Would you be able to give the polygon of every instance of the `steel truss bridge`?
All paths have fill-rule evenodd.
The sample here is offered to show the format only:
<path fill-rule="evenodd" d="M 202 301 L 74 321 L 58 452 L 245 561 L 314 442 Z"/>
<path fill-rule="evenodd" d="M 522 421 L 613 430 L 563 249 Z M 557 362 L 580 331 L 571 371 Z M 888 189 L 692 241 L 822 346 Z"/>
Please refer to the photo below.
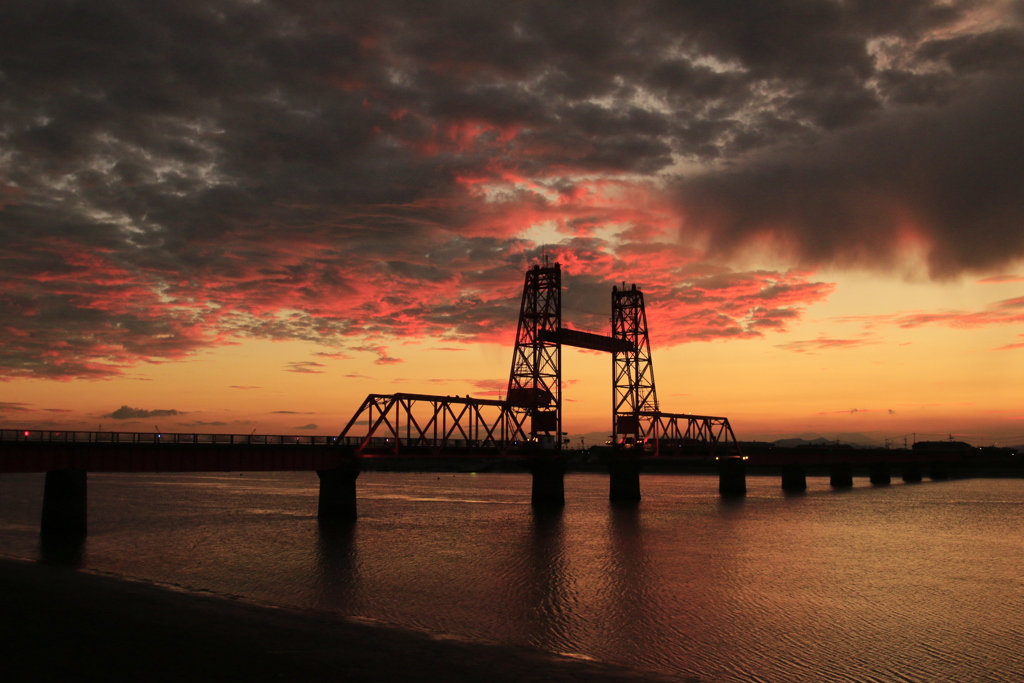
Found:
<path fill-rule="evenodd" d="M 404 393 L 368 395 L 338 437 L 299 436 L 0 430 L 0 472 L 45 472 L 41 534 L 83 538 L 87 530 L 87 472 L 315 471 L 320 481 L 317 517 L 323 522 L 347 522 L 356 518 L 356 482 L 363 458 L 454 457 L 517 459 L 532 475 L 532 504 L 544 506 L 564 506 L 561 353 L 563 345 L 610 353 L 613 451 L 608 461 L 610 501 L 633 504 L 641 500 L 639 478 L 643 458 L 675 455 L 717 458 L 721 495 L 742 495 L 746 491 L 744 458 L 727 418 L 662 411 L 658 401 L 643 293 L 634 285 L 611 288 L 611 333 L 607 336 L 562 327 L 560 265 L 536 265 L 527 270 L 505 400 Z M 947 477 L 946 464 L 963 457 L 963 452 L 858 452 L 837 449 L 755 451 L 755 463 L 782 467 L 782 488 L 793 491 L 806 489 L 805 465 L 829 465 L 832 487 L 851 487 L 854 464 L 869 467 L 872 484 L 890 483 L 889 464 L 902 464 L 904 481 L 921 481 L 923 463 L 928 465 L 933 480 Z"/>
<path fill-rule="evenodd" d="M 545 266 L 535 265 L 526 273 L 510 373 L 504 400 L 417 394 L 369 394 L 339 435 L 340 442 L 356 444 L 357 457 L 400 457 L 464 455 L 531 459 L 559 455 L 563 445 L 562 377 L 561 352 L 563 345 L 610 353 L 612 362 L 612 428 L 614 452 L 621 456 L 737 456 L 741 453 L 728 418 L 661 411 L 658 403 L 643 293 L 634 285 L 611 288 L 611 335 L 603 336 L 562 326 L 560 263 Z"/>

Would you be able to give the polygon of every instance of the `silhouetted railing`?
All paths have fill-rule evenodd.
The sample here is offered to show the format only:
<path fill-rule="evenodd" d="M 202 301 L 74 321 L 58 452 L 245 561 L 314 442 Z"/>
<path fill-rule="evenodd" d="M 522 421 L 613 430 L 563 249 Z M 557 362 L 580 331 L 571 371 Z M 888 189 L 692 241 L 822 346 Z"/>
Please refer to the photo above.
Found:
<path fill-rule="evenodd" d="M 396 447 L 417 446 L 437 449 L 443 447 L 459 450 L 476 449 L 486 446 L 502 449 L 523 445 L 522 441 L 485 441 L 473 439 L 442 439 L 420 438 L 415 440 L 387 437 L 372 437 L 356 436 L 352 437 L 297 435 L 220 434 L 167 433 L 163 432 L 105 432 L 1 429 L 0 442 L 28 442 L 120 444 L 182 444 L 251 445 L 338 446 L 347 446 L 391 450 Z"/>
<path fill-rule="evenodd" d="M 0 434 L 0 441 L 98 443 L 117 443 L 136 444 L 140 443 L 250 445 L 264 444 L 269 445 L 325 446 L 332 445 L 359 445 L 361 438 L 341 438 L 333 436 L 303 435 L 213 434 L 149 432 L 106 432 L 1 429 Z"/>

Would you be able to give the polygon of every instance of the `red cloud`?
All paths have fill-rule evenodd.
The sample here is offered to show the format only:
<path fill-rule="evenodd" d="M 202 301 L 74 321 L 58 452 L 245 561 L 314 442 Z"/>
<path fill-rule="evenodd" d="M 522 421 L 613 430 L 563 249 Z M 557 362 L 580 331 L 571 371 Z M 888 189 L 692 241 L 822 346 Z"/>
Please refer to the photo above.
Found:
<path fill-rule="evenodd" d="M 202 347 L 223 341 L 221 333 L 205 324 L 203 311 L 194 306 L 172 300 L 162 294 L 158 283 L 150 274 L 118 265 L 112 254 L 102 251 L 88 253 L 73 245 L 61 245 L 50 240 L 35 245 L 34 256 L 50 265 L 29 277 L 17 277 L 11 273 L 0 276 L 0 308 L 5 309 L 10 323 L 0 330 L 0 379 L 25 376 L 64 380 L 79 378 L 98 378 L 122 374 L 124 368 L 138 363 L 180 359 Z"/>
<path fill-rule="evenodd" d="M 970 328 L 990 325 L 1017 324 L 1024 322 L 1024 296 L 995 302 L 982 311 L 945 311 L 933 313 L 922 313 L 908 314 L 897 317 L 894 321 L 901 327 L 909 328 L 929 324 L 943 324 L 951 327 Z"/>
<path fill-rule="evenodd" d="M 657 343 L 751 337 L 786 328 L 806 306 L 826 298 L 834 286 L 814 281 L 807 272 L 736 272 L 703 263 L 700 250 L 658 240 L 677 217 L 649 184 L 612 180 L 565 183 L 530 181 L 531 189 L 491 198 L 498 184 L 447 197 L 444 212 L 464 216 L 449 229 L 440 227 L 438 209 L 416 201 L 403 206 L 363 206 L 312 214 L 308 225 L 296 232 L 274 222 L 237 223 L 230 231 L 191 240 L 179 260 L 163 266 L 158 260 L 141 263 L 130 253 L 51 241 L 32 247 L 42 251 L 46 266 L 29 275 L 0 277 L 11 324 L 0 330 L 0 375 L 70 379 L 113 376 L 138 363 L 181 359 L 203 347 L 235 343 L 240 338 L 301 339 L 375 353 L 379 366 L 401 362 L 375 340 L 431 338 L 508 344 L 514 332 L 524 269 L 544 254 L 564 267 L 567 305 L 576 305 L 583 313 L 567 311 L 567 322 L 600 332 L 607 327 L 611 285 L 634 280 L 646 293 L 652 333 Z M 514 236 L 548 223 L 571 237 L 542 247 Z M 320 372 L 320 364 L 289 364 L 291 372 Z M 341 360 L 347 357 L 340 351 L 322 351 L 317 356 Z"/>
<path fill-rule="evenodd" d="M 823 301 L 834 289 L 834 284 L 810 281 L 804 272 L 757 272 L 727 273 L 694 277 L 684 284 L 665 290 L 654 288 L 649 294 L 645 291 L 653 338 L 670 343 L 721 338 L 746 338 L 763 336 L 765 330 L 783 330 L 791 322 L 799 318 L 804 306 Z"/>
<path fill-rule="evenodd" d="M 912 328 L 935 324 L 958 328 L 974 328 L 993 325 L 1010 325 L 1024 323 L 1024 297 L 1016 297 L 995 302 L 980 310 L 973 311 L 953 310 L 891 314 L 872 316 L 849 316 L 835 319 L 836 322 L 860 323 L 867 329 L 880 325 L 897 325 L 904 328 Z M 1016 344 L 1000 348 L 1015 348 Z"/>
<path fill-rule="evenodd" d="M 377 354 L 377 359 L 373 362 L 378 365 L 383 365 L 396 364 L 404 362 L 402 359 L 391 357 L 387 352 L 387 346 L 365 346 L 363 347 L 353 347 L 353 350 L 369 352 Z"/>
<path fill-rule="evenodd" d="M 1000 275 L 995 275 L 983 278 L 977 281 L 977 283 L 982 284 L 1014 283 L 1024 282 L 1024 276 L 1002 274 Z"/>
<path fill-rule="evenodd" d="M 33 279 L 8 280 L 5 298 L 21 314 L 2 330 L 4 376 L 42 376 L 61 379 L 109 376 L 137 363 L 180 359 L 205 346 L 235 343 L 238 338 L 306 339 L 335 345 L 342 338 L 433 338 L 508 343 L 514 331 L 524 270 L 541 250 L 523 242 L 437 235 L 416 238 L 392 261 L 353 261 L 341 276 L 333 260 L 321 259 L 326 247 L 315 234 L 288 241 L 254 239 L 247 260 L 221 259 L 202 263 L 189 273 L 176 274 L 121 267 L 115 254 L 50 251 L 60 266 Z M 609 242 L 601 239 L 576 237 L 544 248 L 551 260 L 563 263 L 567 299 L 582 297 L 583 314 L 567 312 L 568 321 L 599 332 L 607 326 L 611 286 L 626 277 L 645 290 L 652 332 L 658 343 L 758 336 L 769 330 L 784 329 L 807 306 L 828 297 L 833 285 L 812 281 L 805 272 L 735 272 L 701 265 L 699 252 L 678 245 L 654 242 Z M 377 354 L 376 365 L 402 362 L 387 353 L 386 345 L 349 347 Z M 288 366 L 291 372 L 319 372 L 321 365 L 304 362 Z M 323 358 L 344 359 L 342 352 L 319 352 Z"/>
<path fill-rule="evenodd" d="M 1024 348 L 1024 333 L 1017 336 L 1020 340 L 1020 341 L 1003 346 L 994 350 L 1010 350 L 1015 349 Z"/>
<path fill-rule="evenodd" d="M 720 255 L 755 246 L 779 246 L 807 263 L 849 263 L 882 268 L 900 263 L 905 249 L 925 253 L 936 275 L 995 267 L 1021 255 L 1019 123 L 1022 107 L 1018 50 L 985 48 L 971 57 L 967 45 L 1017 45 L 1012 22 L 968 20 L 961 9 L 921 14 L 849 7 L 816 13 L 781 6 L 772 27 L 721 2 L 696 11 L 638 12 L 627 3 L 604 12 L 575 15 L 566 33 L 560 12 L 485 12 L 451 3 L 328 3 L 310 15 L 294 2 L 254 9 L 244 4 L 179 23 L 143 10 L 110 8 L 111 22 L 127 21 L 137 29 L 121 49 L 128 68 L 73 56 L 102 54 L 107 46 L 88 20 L 56 25 L 37 11 L 10 12 L 11 52 L 8 153 L 18 176 L 0 183 L 0 377 L 105 378 L 141 363 L 182 359 L 202 348 L 248 338 L 305 340 L 333 347 L 429 338 L 506 343 L 514 329 L 523 270 L 544 251 L 564 265 L 568 297 L 587 327 L 604 323 L 611 284 L 634 280 L 646 292 L 653 334 L 659 343 L 758 336 L 786 328 L 806 307 L 827 297 L 833 286 L 800 272 L 733 272 L 707 263 L 701 251 L 673 243 L 682 234 Z M 990 324 L 949 313 L 902 320 L 901 324 Z M 95 92 L 142 92 L 114 107 L 95 107 Z M 74 78 L 53 78 L 54 45 L 75 65 Z M 756 33 L 784 50 L 745 50 L 736 36 Z M 280 46 L 280 26 L 289 26 L 287 59 L 265 59 Z M 889 70 L 878 71 L 870 47 L 881 39 Z M 375 363 L 399 362 L 382 349 Z M 905 47 L 891 36 L 918 36 Z"/>

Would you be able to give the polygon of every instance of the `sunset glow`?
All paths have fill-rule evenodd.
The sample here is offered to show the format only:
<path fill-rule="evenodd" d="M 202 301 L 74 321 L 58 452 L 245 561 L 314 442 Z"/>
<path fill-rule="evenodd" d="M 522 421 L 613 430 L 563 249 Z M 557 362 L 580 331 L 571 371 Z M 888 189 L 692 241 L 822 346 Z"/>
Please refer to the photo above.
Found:
<path fill-rule="evenodd" d="M 499 397 L 507 383 L 524 270 L 546 258 L 562 265 L 564 319 L 573 327 L 608 335 L 611 286 L 634 282 L 645 294 L 662 409 L 729 417 L 739 440 L 812 435 L 875 442 L 953 436 L 979 445 L 1024 443 L 1024 135 L 1024 18 L 1019 3 L 908 2 L 856 8 L 849 4 L 617 3 L 582 15 L 547 4 L 364 4 L 162 3 L 49 12 L 31 4 L 7 13 L 0 39 L 0 426 L 29 428 L 337 434 L 366 394 L 401 392 Z M 605 354 L 565 350 L 565 429 L 595 444 L 610 429 L 611 361 Z"/>

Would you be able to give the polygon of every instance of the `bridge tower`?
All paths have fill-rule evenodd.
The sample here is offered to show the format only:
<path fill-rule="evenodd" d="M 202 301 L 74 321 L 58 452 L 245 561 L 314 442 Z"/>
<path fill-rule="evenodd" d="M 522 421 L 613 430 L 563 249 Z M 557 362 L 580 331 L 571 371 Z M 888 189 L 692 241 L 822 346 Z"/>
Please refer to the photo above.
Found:
<path fill-rule="evenodd" d="M 506 399 L 513 411 L 528 416 L 529 436 L 544 450 L 561 450 L 561 415 L 562 400 L 561 387 L 561 345 L 559 339 L 561 324 L 561 278 L 560 265 L 556 263 L 552 266 L 534 265 L 526 274 Z"/>
<path fill-rule="evenodd" d="M 643 293 L 634 284 L 627 290 L 624 283 L 622 289 L 612 287 L 612 337 L 628 343 L 628 350 L 616 350 L 612 352 L 613 406 L 612 421 L 616 446 L 633 446 L 642 450 L 642 439 L 647 431 L 641 424 L 641 413 L 655 413 L 659 412 Z"/>
<path fill-rule="evenodd" d="M 620 341 L 621 345 L 612 350 L 613 410 L 612 418 L 613 434 L 613 454 L 609 461 L 610 487 L 610 500 L 614 503 L 634 504 L 641 499 L 639 478 L 640 458 L 644 451 L 648 430 L 642 423 L 642 413 L 657 414 L 659 408 L 657 399 L 643 293 L 633 284 L 628 290 L 623 282 L 622 290 L 613 286 L 611 326 L 613 339 Z"/>
<path fill-rule="evenodd" d="M 531 501 L 534 506 L 559 508 L 564 505 L 564 482 L 565 464 L 561 456 L 562 437 L 561 350 L 561 279 L 560 264 L 549 265 L 534 265 L 526 274 L 506 400 L 514 422 L 528 426 L 530 440 L 535 451 L 527 465 L 533 476 Z"/>

